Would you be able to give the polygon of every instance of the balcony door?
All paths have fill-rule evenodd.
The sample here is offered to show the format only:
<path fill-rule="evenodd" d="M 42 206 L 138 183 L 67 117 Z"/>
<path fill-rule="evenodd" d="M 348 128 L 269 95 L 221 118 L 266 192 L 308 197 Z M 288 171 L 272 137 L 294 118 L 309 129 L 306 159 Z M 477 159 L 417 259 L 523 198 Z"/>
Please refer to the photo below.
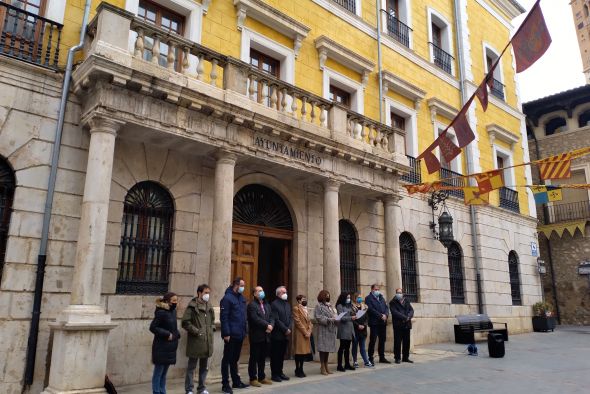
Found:
<path fill-rule="evenodd" d="M 265 54 L 252 48 L 250 50 L 250 64 L 262 72 L 278 79 L 280 79 L 280 61 L 266 54 Z M 258 102 L 270 107 L 271 105 L 271 98 L 275 92 L 275 88 L 268 85 L 270 84 L 261 84 L 257 81 L 254 81 L 254 94 Z M 277 96 L 276 108 L 279 109 L 280 101 Z"/>
<path fill-rule="evenodd" d="M 46 0 L 1 0 L 5 3 L 13 7 L 0 6 L 0 29 L 1 33 L 0 44 L 0 52 L 5 53 L 18 58 L 27 58 L 34 62 L 38 62 L 43 44 L 44 22 L 37 17 L 43 16 L 46 8 Z"/>

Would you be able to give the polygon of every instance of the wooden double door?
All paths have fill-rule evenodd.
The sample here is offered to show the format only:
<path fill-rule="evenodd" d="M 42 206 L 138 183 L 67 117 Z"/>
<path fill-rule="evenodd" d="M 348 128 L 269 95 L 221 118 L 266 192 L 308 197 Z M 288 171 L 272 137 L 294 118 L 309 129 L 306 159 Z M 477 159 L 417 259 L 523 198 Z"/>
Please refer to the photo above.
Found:
<path fill-rule="evenodd" d="M 231 263 L 232 277 L 242 277 L 246 284 L 246 290 L 244 295 L 249 302 L 252 298 L 252 289 L 257 286 L 263 286 L 269 303 L 275 299 L 275 290 L 279 285 L 289 286 L 289 275 L 292 241 L 293 236 L 292 231 L 275 229 L 259 226 L 234 224 L 232 238 L 232 259 Z"/>

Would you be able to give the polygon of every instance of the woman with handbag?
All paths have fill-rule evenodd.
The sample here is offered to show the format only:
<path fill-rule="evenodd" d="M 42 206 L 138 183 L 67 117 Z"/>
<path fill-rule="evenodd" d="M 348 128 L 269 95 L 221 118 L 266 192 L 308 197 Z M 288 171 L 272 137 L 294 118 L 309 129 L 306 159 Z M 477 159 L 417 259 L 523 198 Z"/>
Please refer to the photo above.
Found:
<path fill-rule="evenodd" d="M 308 314 L 307 303 L 307 298 L 303 295 L 298 295 L 296 298 L 297 304 L 293 309 L 292 313 L 294 324 L 294 333 L 293 337 L 294 341 L 294 354 L 296 367 L 295 372 L 295 376 L 302 378 L 307 376 L 306 375 L 303 370 L 303 364 L 305 360 L 311 353 L 311 347 L 312 323 Z"/>
<path fill-rule="evenodd" d="M 150 331 L 154 334 L 154 338 L 152 346 L 152 360 L 154 367 L 152 382 L 152 388 L 153 394 L 166 394 L 166 376 L 170 365 L 176 364 L 176 353 L 180 336 L 177 325 L 177 320 L 176 309 L 178 302 L 178 298 L 175 293 L 169 292 L 157 300 L 155 314 L 154 318 L 150 325 Z"/>

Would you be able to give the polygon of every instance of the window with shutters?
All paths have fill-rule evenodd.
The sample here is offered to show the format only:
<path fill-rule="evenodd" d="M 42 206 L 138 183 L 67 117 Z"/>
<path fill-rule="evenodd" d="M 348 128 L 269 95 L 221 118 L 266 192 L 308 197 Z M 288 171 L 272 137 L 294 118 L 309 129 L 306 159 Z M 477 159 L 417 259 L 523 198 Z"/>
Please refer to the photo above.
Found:
<path fill-rule="evenodd" d="M 162 294 L 168 291 L 172 238 L 174 209 L 172 197 L 163 187 L 154 182 L 145 181 L 137 184 L 130 189 L 125 199 L 121 233 L 117 293 L 124 294 Z"/>

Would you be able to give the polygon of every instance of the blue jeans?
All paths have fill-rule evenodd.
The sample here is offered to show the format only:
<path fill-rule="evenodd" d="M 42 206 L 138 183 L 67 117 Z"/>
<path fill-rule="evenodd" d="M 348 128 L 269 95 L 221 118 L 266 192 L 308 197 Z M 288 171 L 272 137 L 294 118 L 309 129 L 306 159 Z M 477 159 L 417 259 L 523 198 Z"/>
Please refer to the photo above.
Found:
<path fill-rule="evenodd" d="M 153 373 L 152 382 L 152 388 L 153 394 L 166 394 L 166 376 L 170 365 L 155 364 Z"/>
<path fill-rule="evenodd" d="M 360 347 L 360 353 L 363 360 L 366 365 L 369 361 L 366 353 L 366 349 L 365 345 L 366 341 L 366 337 L 361 335 L 357 333 L 356 332 L 354 338 L 353 336 L 352 349 L 352 356 L 353 362 L 357 362 L 357 352 Z"/>

